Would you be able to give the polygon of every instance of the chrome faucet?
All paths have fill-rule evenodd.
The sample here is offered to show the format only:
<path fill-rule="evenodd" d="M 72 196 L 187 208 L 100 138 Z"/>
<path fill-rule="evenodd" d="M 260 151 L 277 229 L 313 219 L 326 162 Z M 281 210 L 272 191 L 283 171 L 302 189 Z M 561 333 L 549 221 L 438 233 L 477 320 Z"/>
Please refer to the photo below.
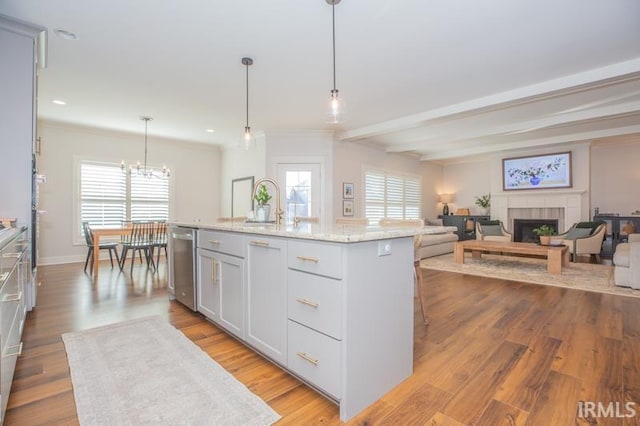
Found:
<path fill-rule="evenodd" d="M 280 197 L 280 188 L 278 184 L 275 180 L 268 178 L 262 178 L 256 181 L 252 192 L 251 200 L 253 201 L 254 197 L 257 192 L 259 187 L 263 182 L 267 182 L 271 183 L 275 187 L 276 195 L 276 209 L 274 213 L 276 221 L 276 225 L 280 225 L 282 221 L 284 212 L 280 205 L 281 198 Z"/>

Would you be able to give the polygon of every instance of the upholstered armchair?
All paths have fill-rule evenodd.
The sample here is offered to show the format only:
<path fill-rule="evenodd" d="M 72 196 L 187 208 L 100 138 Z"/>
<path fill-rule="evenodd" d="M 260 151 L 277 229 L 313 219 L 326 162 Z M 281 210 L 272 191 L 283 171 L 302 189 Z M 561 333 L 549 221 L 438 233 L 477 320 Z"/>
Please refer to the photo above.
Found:
<path fill-rule="evenodd" d="M 640 289 L 640 234 L 636 233 L 634 234 L 629 234 L 627 243 L 617 244 L 613 259 L 614 269 L 614 282 L 616 286 L 630 287 L 636 289 Z"/>
<path fill-rule="evenodd" d="M 476 240 L 496 241 L 511 242 L 513 238 L 512 234 L 507 231 L 504 227 L 502 221 L 496 220 L 492 221 L 476 221 Z"/>
<path fill-rule="evenodd" d="M 578 222 L 571 227 L 568 231 L 563 234 L 552 237 L 552 241 L 562 240 L 563 244 L 569 247 L 569 251 L 572 255 L 572 258 L 575 263 L 577 255 L 586 255 L 595 256 L 597 262 L 600 262 L 600 255 L 602 243 L 606 232 L 606 223 L 602 222 Z"/>

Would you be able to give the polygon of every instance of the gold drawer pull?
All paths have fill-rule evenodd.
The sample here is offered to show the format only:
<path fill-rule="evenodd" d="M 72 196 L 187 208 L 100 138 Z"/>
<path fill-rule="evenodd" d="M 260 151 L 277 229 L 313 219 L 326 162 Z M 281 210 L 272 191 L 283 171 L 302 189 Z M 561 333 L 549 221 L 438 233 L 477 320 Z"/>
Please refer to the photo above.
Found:
<path fill-rule="evenodd" d="M 22 252 L 18 253 L 9 253 L 3 254 L 2 258 L 15 258 L 15 259 L 19 258 L 22 254 Z"/>
<path fill-rule="evenodd" d="M 20 301 L 22 297 L 22 292 L 21 292 L 17 294 L 11 294 L 7 295 L 3 298 L 2 302 L 11 302 Z"/>
<path fill-rule="evenodd" d="M 302 304 L 304 304 L 312 307 L 317 309 L 319 305 L 317 302 L 315 302 L 302 298 L 297 298 L 296 301 Z"/>
<path fill-rule="evenodd" d="M 302 261 L 309 261 L 314 263 L 318 263 L 319 261 L 319 259 L 318 258 L 303 256 L 297 256 L 297 260 L 298 259 Z"/>
<path fill-rule="evenodd" d="M 316 366 L 319 364 L 319 360 L 310 357 L 310 356 L 303 352 L 297 352 L 297 356 L 298 356 L 308 362 Z"/>
<path fill-rule="evenodd" d="M 18 345 L 9 346 L 7 349 L 10 350 L 8 349 L 18 348 L 18 350 L 16 352 L 12 353 L 8 353 L 3 355 L 3 358 L 6 358 L 14 356 L 20 356 L 22 353 L 23 346 L 23 342 L 22 342 Z"/>
<path fill-rule="evenodd" d="M 9 272 L 5 272 L 5 273 L 0 274 L 0 282 L 5 282 L 9 275 Z"/>
<path fill-rule="evenodd" d="M 212 244 L 216 245 L 221 244 L 221 241 L 219 240 L 208 240 L 209 243 Z"/>
<path fill-rule="evenodd" d="M 249 243 L 252 245 L 257 246 L 267 247 L 269 246 L 269 242 L 268 241 L 258 240 L 253 240 Z"/>

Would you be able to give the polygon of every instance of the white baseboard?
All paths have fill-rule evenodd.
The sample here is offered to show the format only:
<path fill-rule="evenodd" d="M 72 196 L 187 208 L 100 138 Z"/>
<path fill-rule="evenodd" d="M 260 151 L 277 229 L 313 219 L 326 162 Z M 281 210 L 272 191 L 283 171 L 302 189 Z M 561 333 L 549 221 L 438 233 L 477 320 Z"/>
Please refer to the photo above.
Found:
<path fill-rule="evenodd" d="M 64 256 L 42 257 L 38 257 L 38 265 L 42 265 L 42 266 L 63 264 L 74 263 L 84 263 L 86 258 L 86 253 L 85 255 L 75 256 Z M 109 256 L 108 253 L 101 253 L 100 260 L 109 260 Z M 114 260 L 115 263 L 115 257 Z"/>

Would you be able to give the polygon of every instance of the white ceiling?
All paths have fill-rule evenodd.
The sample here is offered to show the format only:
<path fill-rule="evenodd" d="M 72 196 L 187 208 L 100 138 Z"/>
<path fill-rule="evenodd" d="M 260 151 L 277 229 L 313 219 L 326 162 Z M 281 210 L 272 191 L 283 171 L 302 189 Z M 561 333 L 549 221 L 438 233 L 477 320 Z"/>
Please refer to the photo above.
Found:
<path fill-rule="evenodd" d="M 335 129 L 341 139 L 379 144 L 390 152 L 415 152 L 425 160 L 445 161 L 479 154 L 640 133 L 640 0 L 460 0 L 438 1 L 412 0 L 344 0 L 336 6 L 337 88 L 348 103 L 348 121 L 338 127 L 323 123 L 331 81 L 331 7 L 323 0 L 112 0 L 103 2 L 80 0 L 1 0 L 0 12 L 49 28 L 48 67 L 39 76 L 39 110 L 40 118 L 139 133 L 145 130 L 140 115 L 153 115 L 148 134 L 230 146 L 239 140 L 245 124 L 245 70 L 240 59 L 246 55 L 255 59 L 250 71 L 250 125 L 256 132 L 280 129 Z M 65 29 L 80 36 L 76 42 L 54 36 L 53 29 Z M 53 105 L 54 98 L 68 102 L 65 106 Z"/>

